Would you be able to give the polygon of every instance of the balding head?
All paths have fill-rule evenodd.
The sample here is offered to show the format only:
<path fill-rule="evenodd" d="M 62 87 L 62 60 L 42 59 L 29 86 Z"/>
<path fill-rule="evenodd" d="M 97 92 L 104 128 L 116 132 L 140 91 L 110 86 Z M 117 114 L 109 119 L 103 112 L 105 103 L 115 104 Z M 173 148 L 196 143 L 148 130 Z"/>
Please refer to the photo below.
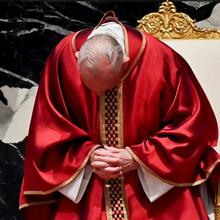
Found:
<path fill-rule="evenodd" d="M 118 83 L 120 82 L 123 72 L 123 67 L 125 63 L 128 59 L 125 59 L 123 50 L 115 39 L 107 35 L 96 35 L 87 40 L 83 45 L 80 50 L 78 55 L 78 63 L 80 75 L 82 80 L 86 86 L 90 89 L 94 91 L 98 94 L 114 87 Z"/>

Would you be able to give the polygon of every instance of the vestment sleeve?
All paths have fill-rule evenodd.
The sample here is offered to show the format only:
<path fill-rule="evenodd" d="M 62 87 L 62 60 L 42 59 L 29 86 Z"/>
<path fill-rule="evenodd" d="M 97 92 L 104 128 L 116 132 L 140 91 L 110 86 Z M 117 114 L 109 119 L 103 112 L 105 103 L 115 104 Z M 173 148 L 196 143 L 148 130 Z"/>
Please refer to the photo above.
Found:
<path fill-rule="evenodd" d="M 166 183 L 153 175 L 147 170 L 141 167 L 139 168 L 138 169 L 138 176 L 140 180 L 142 187 L 150 202 L 153 202 L 169 191 L 169 190 L 173 188 L 175 186 Z"/>
<path fill-rule="evenodd" d="M 24 177 L 23 190 L 25 195 L 42 195 L 52 193 L 75 179 L 85 166 L 91 153 L 97 146 L 88 133 L 86 118 L 88 113 L 84 112 L 83 109 L 79 110 L 83 105 L 77 102 L 84 93 L 80 93 L 83 89 L 78 88 L 81 84 L 79 77 L 75 73 L 77 70 L 76 60 L 71 47 L 71 36 L 64 39 L 51 53 L 47 61 L 43 72 L 36 99 L 26 149 L 26 155 L 24 171 Z M 81 114 L 83 118 L 79 118 Z"/>
<path fill-rule="evenodd" d="M 165 76 L 163 90 L 161 93 L 161 128 L 153 134 L 145 139 L 142 143 L 130 146 L 128 149 L 140 166 L 147 170 L 162 180 L 172 185 L 185 186 L 198 184 L 207 179 L 216 166 L 219 161 L 219 156 L 213 148 L 217 143 L 218 132 L 216 119 L 206 96 L 189 66 L 179 55 L 175 55 L 175 65 L 169 75 Z M 171 79 L 175 78 L 175 83 L 170 83 Z"/>
<path fill-rule="evenodd" d="M 84 194 L 91 177 L 92 173 L 92 169 L 90 165 L 88 163 L 86 166 L 79 174 L 76 178 L 65 186 L 59 189 L 59 193 L 60 192 L 71 200 L 75 203 L 79 203 L 82 198 Z"/>

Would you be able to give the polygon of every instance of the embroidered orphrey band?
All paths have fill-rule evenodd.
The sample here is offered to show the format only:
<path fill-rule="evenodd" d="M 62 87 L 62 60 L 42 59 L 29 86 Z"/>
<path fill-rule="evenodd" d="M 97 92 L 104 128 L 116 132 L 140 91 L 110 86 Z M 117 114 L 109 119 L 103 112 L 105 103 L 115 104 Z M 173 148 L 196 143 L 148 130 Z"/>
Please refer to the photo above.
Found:
<path fill-rule="evenodd" d="M 215 202 L 215 207 L 214 211 L 215 215 L 215 220 L 220 220 L 220 179 L 218 179 L 217 187 L 216 187 Z"/>
<path fill-rule="evenodd" d="M 101 98 L 101 134 L 102 140 L 105 145 L 119 148 L 123 147 L 123 134 L 122 136 L 123 129 L 121 128 L 122 124 L 121 125 L 122 117 L 122 101 L 121 96 L 120 87 L 116 87 L 111 90 L 107 91 Z M 127 220 L 128 218 L 127 209 L 124 190 L 124 184 L 123 177 L 112 179 L 105 182 L 105 199 L 107 215 L 107 220 Z"/>

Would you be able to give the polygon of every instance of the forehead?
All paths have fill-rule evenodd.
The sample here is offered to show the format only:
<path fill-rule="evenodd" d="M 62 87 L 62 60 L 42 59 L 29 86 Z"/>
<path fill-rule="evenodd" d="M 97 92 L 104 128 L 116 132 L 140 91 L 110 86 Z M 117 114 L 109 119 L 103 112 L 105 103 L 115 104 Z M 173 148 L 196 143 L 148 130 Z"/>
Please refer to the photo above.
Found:
<path fill-rule="evenodd" d="M 88 70 L 88 69 L 84 71 L 80 74 L 82 82 L 86 86 L 91 90 L 97 92 L 103 92 L 107 90 L 108 89 L 110 89 L 118 83 L 118 81 L 117 74 L 112 73 L 111 69 L 107 69 L 103 67 L 103 70 L 99 69 L 101 70 L 96 72 L 94 68 L 93 71 Z"/>
<path fill-rule="evenodd" d="M 113 73 L 112 69 L 107 63 L 103 62 L 100 62 L 92 68 L 88 68 L 84 67 L 85 68 L 80 69 L 80 75 L 83 80 L 91 81 L 96 80 L 102 81 L 111 80 L 109 79 L 114 78 L 115 74 Z"/>

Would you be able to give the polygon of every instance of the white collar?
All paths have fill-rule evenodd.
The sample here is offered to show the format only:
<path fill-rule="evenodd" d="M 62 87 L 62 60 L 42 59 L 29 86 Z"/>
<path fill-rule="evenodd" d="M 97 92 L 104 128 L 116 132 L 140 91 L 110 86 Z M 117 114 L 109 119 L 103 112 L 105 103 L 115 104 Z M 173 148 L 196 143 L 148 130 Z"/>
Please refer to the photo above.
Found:
<path fill-rule="evenodd" d="M 124 35 L 122 27 L 118 23 L 114 22 L 107 22 L 102 24 L 97 28 L 93 30 L 91 34 L 89 35 L 87 39 L 88 39 L 94 36 L 99 35 L 108 35 L 115 39 L 119 44 L 122 48 L 125 55 L 125 50 Z"/>

